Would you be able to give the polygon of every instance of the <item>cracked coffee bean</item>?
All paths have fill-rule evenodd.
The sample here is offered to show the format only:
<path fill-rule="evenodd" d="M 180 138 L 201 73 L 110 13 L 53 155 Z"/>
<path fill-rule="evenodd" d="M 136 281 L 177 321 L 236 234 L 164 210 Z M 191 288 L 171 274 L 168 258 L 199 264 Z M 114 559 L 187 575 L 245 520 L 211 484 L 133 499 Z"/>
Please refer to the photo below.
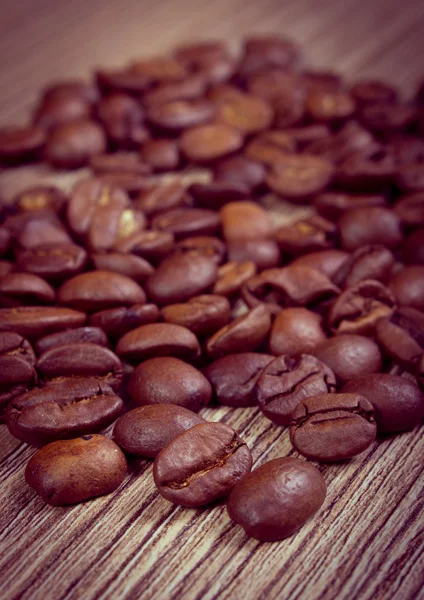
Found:
<path fill-rule="evenodd" d="M 424 313 L 413 308 L 403 307 L 395 311 L 391 316 L 381 319 L 377 322 L 375 330 L 376 340 L 384 352 L 397 363 L 407 370 L 414 372 L 418 361 L 424 352 Z"/>

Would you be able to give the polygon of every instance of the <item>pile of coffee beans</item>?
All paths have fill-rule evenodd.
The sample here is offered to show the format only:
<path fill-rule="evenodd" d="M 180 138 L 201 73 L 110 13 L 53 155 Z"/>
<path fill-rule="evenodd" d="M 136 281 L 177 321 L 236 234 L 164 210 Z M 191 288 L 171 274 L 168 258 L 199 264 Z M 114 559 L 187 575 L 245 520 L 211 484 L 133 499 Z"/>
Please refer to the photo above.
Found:
<path fill-rule="evenodd" d="M 92 82 L 60 81 L 43 91 L 29 125 L 0 128 L 0 159 L 3 168 L 44 159 L 54 169 L 86 169 L 70 192 L 46 184 L 22 190 L 10 203 L 0 203 L 0 404 L 2 417 L 13 437 L 39 448 L 26 466 L 26 482 L 50 505 L 72 504 L 114 491 L 125 478 L 128 459 L 154 458 L 153 475 L 159 493 L 170 502 L 189 507 L 202 507 L 228 496 L 228 516 L 258 540 L 275 541 L 291 535 L 318 511 L 327 495 L 324 477 L 314 465 L 300 458 L 280 457 L 252 471 L 251 451 L 235 430 L 222 422 L 207 422 L 197 413 L 210 403 L 240 408 L 256 406 L 278 428 L 289 426 L 291 444 L 300 455 L 314 461 L 330 462 L 347 460 L 366 450 L 378 436 L 415 428 L 424 417 L 424 82 L 413 97 L 405 100 L 394 85 L 373 79 L 346 83 L 338 73 L 305 69 L 300 48 L 291 41 L 270 36 L 246 38 L 237 57 L 221 41 L 181 45 L 169 55 L 136 60 L 121 69 L 96 71 Z M 306 209 L 282 224 L 266 208 L 270 196 Z M 186 174 L 200 167 L 209 177 L 188 182 Z M 112 439 L 99 433 L 115 422 Z"/>

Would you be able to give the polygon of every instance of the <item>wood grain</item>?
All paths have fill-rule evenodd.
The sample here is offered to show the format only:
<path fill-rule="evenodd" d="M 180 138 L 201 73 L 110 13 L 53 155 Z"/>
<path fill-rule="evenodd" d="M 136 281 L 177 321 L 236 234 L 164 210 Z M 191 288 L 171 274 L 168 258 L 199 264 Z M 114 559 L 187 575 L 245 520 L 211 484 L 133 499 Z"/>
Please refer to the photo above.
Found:
<path fill-rule="evenodd" d="M 170 504 L 156 494 L 149 461 L 132 464 L 128 477 L 117 493 L 71 508 L 47 508 L 24 483 L 23 471 L 33 449 L 17 442 L 0 426 L 0 598 L 29 600 L 116 598 L 140 599 L 288 599 L 292 600 L 345 599 L 402 600 L 423 597 L 424 565 L 423 440 L 422 429 L 377 441 L 366 453 L 347 463 L 319 467 L 328 483 L 328 496 L 321 512 L 294 537 L 279 543 L 265 545 L 246 537 L 242 530 L 230 524 L 223 504 L 204 510 L 181 509 Z M 424 5 L 417 1 L 373 0 L 363 4 L 356 1 L 270 0 L 217 0 L 208 3 L 195 0 L 124 0 L 119 2 L 71 0 L 65 3 L 48 0 L 23 0 L 3 5 L 0 26 L 0 123 L 25 122 L 42 84 L 65 77 L 85 76 L 98 64 L 117 66 L 134 57 L 162 52 L 184 39 L 225 37 L 235 44 L 244 34 L 274 32 L 289 35 L 304 44 L 310 65 L 339 70 L 350 80 L 364 76 L 388 77 L 410 94 L 422 68 L 424 17 Z M 204 409 L 204 418 L 224 421 L 237 429 L 252 449 L 256 466 L 275 457 L 294 455 L 286 430 L 269 423 L 254 409 Z M 0 184 L 7 196 L 36 175 L 48 179 L 53 175 L 44 168 L 36 172 L 20 170 L 2 174 Z M 66 187 L 73 181 L 73 175 L 59 180 Z"/>

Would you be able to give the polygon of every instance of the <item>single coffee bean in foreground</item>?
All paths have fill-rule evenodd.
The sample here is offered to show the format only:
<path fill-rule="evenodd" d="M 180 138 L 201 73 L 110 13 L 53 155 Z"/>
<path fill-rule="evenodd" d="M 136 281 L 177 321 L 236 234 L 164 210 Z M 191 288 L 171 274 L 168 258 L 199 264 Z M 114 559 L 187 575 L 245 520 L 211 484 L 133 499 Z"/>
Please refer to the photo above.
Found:
<path fill-rule="evenodd" d="M 135 408 L 118 419 L 114 427 L 113 434 L 114 441 L 120 446 L 125 453 L 139 457 L 155 458 L 160 451 L 170 442 L 182 432 L 206 421 L 202 417 L 184 407 L 172 404 L 157 404 Z"/>
<path fill-rule="evenodd" d="M 290 437 L 292 444 L 299 453 L 310 459 L 326 462 L 338 461 L 348 459 L 362 452 L 372 444 L 376 435 L 376 427 L 373 406 L 365 397 L 355 393 L 341 393 L 339 394 L 322 394 L 306 398 L 296 407 L 291 416 Z"/>
<path fill-rule="evenodd" d="M 227 504 L 228 515 L 234 522 L 242 526 L 247 535 L 264 542 L 273 542 L 289 537 L 301 528 L 320 508 L 325 500 L 326 492 L 326 484 L 324 478 L 316 467 L 307 462 L 295 458 L 287 457 L 272 460 L 254 470 L 235 485 L 229 497 Z"/>
<path fill-rule="evenodd" d="M 179 435 L 164 448 L 158 455 L 155 460 L 153 472 L 155 483 L 160 494 L 169 501 L 188 507 L 198 507 L 208 505 L 220 498 L 227 496 L 235 484 L 251 471 L 252 459 L 250 450 L 234 429 L 222 423 L 204 423 L 196 426 Z"/>
<path fill-rule="evenodd" d="M 127 464 L 124 454 L 116 443 L 102 435 L 88 434 L 75 439 L 53 442 L 36 452 L 28 463 L 25 472 L 25 480 L 46 503 L 55 506 L 74 504 L 92 498 L 110 493 L 117 489 L 124 479 L 127 469 Z"/>

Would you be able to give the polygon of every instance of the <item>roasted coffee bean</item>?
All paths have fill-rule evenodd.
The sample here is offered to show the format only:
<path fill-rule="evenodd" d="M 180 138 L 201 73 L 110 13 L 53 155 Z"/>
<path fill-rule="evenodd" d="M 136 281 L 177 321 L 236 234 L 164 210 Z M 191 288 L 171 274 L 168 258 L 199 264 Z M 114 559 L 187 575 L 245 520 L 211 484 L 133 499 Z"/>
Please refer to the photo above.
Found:
<path fill-rule="evenodd" d="M 114 92 L 122 92 L 137 96 L 151 85 L 151 78 L 144 73 L 138 72 L 131 66 L 126 68 L 113 70 L 100 69 L 95 74 L 97 84 L 101 91 L 107 94 Z"/>
<path fill-rule="evenodd" d="M 366 279 L 373 279 L 385 283 L 389 280 L 395 265 L 395 260 L 393 254 L 387 249 L 382 246 L 363 246 L 352 253 L 334 274 L 332 279 L 336 285 L 347 288 L 353 286 Z"/>
<path fill-rule="evenodd" d="M 144 123 L 144 112 L 139 102 L 130 96 L 122 93 L 117 93 L 103 98 L 97 106 L 97 115 L 102 124 L 109 139 L 116 147 L 129 149 L 132 148 L 137 148 L 148 139 L 149 133 Z"/>
<path fill-rule="evenodd" d="M 141 154 L 144 161 L 155 171 L 170 171 L 178 168 L 180 161 L 179 147 L 175 140 L 169 139 L 152 139 L 144 143 Z"/>
<path fill-rule="evenodd" d="M 290 416 L 301 400 L 322 393 L 332 393 L 336 391 L 336 379 L 334 373 L 329 367 L 313 356 L 303 354 L 297 357 L 291 357 L 287 355 L 279 356 L 267 365 L 258 379 L 254 389 L 254 396 L 257 403 L 264 415 L 278 425 L 288 425 L 290 421 Z"/>
<path fill-rule="evenodd" d="M 314 200 L 314 207 L 321 216 L 333 221 L 337 221 L 341 215 L 348 211 L 358 208 L 369 207 L 385 207 L 386 201 L 384 195 L 355 195 L 337 192 L 328 192 L 318 195 Z"/>
<path fill-rule="evenodd" d="M 81 274 L 74 277 L 65 282 L 60 288 L 58 292 L 58 297 L 59 303 L 81 311 L 92 312 L 118 306 L 129 306 L 133 304 L 139 303 L 143 304 L 146 299 L 143 289 L 134 281 L 128 277 L 120 274 L 107 271 L 94 271 Z"/>
<path fill-rule="evenodd" d="M 63 226 L 59 221 L 47 216 L 40 211 L 40 215 L 30 215 L 28 220 L 17 234 L 15 239 L 17 249 L 31 249 L 46 245 L 67 245 L 72 243 L 72 240 Z"/>
<path fill-rule="evenodd" d="M 239 131 L 244 135 L 251 135 L 267 129 L 271 126 L 274 114 L 271 105 L 264 100 L 256 96 L 240 92 L 239 94 L 231 98 L 224 99 L 217 104 L 217 111 L 216 122 L 232 127 Z"/>
<path fill-rule="evenodd" d="M 11 332 L 2 332 L 0 335 L 0 355 L 17 356 L 31 365 L 35 365 L 36 358 L 35 357 L 34 351 L 31 345 L 27 340 L 17 333 Z"/>
<path fill-rule="evenodd" d="M 250 261 L 243 262 L 227 262 L 218 269 L 218 275 L 217 280 L 213 289 L 214 293 L 229 297 L 233 296 L 238 293 L 242 285 L 248 280 L 255 275 L 257 271 L 255 263 Z"/>
<path fill-rule="evenodd" d="M 46 140 L 46 136 L 45 132 L 42 128 L 34 126 L 20 127 L 14 126 L 0 128 L 0 160 L 6 162 L 22 162 L 36 158 L 44 146 Z"/>
<path fill-rule="evenodd" d="M 273 232 L 273 227 L 269 216 L 265 210 L 254 202 L 245 201 L 227 203 L 220 211 L 224 238 L 228 242 L 233 242 L 260 239 L 265 239 L 271 237 Z"/>
<path fill-rule="evenodd" d="M 59 439 L 67 439 L 92 432 L 99 431 L 114 421 L 123 410 L 123 400 L 114 394 L 110 386 L 95 379 L 69 379 L 61 383 L 30 391 L 13 400 L 9 405 L 6 416 L 7 424 L 10 432 L 14 437 L 33 445 L 40 446 Z"/>
<path fill-rule="evenodd" d="M 32 457 L 26 466 L 25 477 L 27 484 L 48 504 L 55 506 L 74 504 L 92 498 L 110 493 L 117 489 L 124 479 L 127 469 L 127 463 L 124 455 L 116 443 L 102 435 L 85 435 L 76 439 L 54 442 L 37 451 Z"/>
<path fill-rule="evenodd" d="M 75 244 L 48 244 L 41 245 L 19 252 L 16 258 L 16 266 L 18 270 L 23 271 L 37 275 L 49 281 L 55 282 L 59 282 L 69 278 L 79 273 L 85 267 L 87 260 L 87 253 L 83 248 Z"/>
<path fill-rule="evenodd" d="M 379 320 L 376 325 L 375 332 L 377 341 L 380 346 L 387 355 L 404 368 L 411 371 L 415 371 L 416 365 L 424 351 L 424 313 L 413 308 L 403 307 L 394 312 L 391 316 Z"/>
<path fill-rule="evenodd" d="M 424 311 L 424 266 L 419 265 L 405 268 L 394 275 L 391 280 L 389 286 L 400 306 L 409 306 Z"/>
<path fill-rule="evenodd" d="M 148 359 L 133 370 L 129 384 L 129 394 L 134 404 L 138 405 L 161 404 L 168 405 L 173 404 L 182 406 L 192 411 L 197 412 L 209 403 L 212 395 L 212 389 L 210 383 L 203 374 L 192 366 L 176 358 L 169 356 Z"/>
<path fill-rule="evenodd" d="M 278 313 L 272 325 L 269 341 L 269 349 L 271 353 L 277 356 L 284 354 L 293 356 L 310 353 L 319 344 L 324 341 L 327 337 L 324 330 L 321 316 L 311 311 L 301 307 L 285 308 Z"/>
<path fill-rule="evenodd" d="M 396 308 L 396 299 L 389 289 L 379 282 L 371 279 L 365 279 L 357 284 L 348 288 L 335 300 L 330 309 L 328 316 L 328 324 L 331 330 L 338 334 L 343 334 L 348 333 L 355 334 L 372 335 L 379 319 L 390 316 Z"/>
<path fill-rule="evenodd" d="M 406 240 L 402 250 L 402 254 L 404 262 L 408 264 L 424 265 L 424 228 L 417 229 L 417 230 L 410 234 Z"/>
<path fill-rule="evenodd" d="M 21 306 L 23 304 L 35 305 L 38 304 L 51 304 L 55 302 L 55 290 L 43 279 L 30 273 L 11 273 L 0 279 L 0 306 L 7 307 Z"/>
<path fill-rule="evenodd" d="M 200 73 L 188 76 L 182 80 L 177 82 L 172 82 L 159 84 L 154 88 L 145 92 L 142 97 L 143 105 L 151 107 L 180 100 L 191 100 L 199 98 L 204 94 L 207 86 L 207 81 Z"/>
<path fill-rule="evenodd" d="M 385 82 L 378 80 L 361 80 L 352 86 L 351 91 L 352 94 L 359 106 L 390 104 L 396 102 L 398 97 L 398 90 L 393 86 Z"/>
<path fill-rule="evenodd" d="M 95 344 L 99 346 L 107 346 L 108 342 L 106 334 L 99 327 L 81 327 L 79 328 L 71 329 L 47 335 L 37 340 L 35 346 L 38 356 L 54 348 L 60 346 L 72 344 Z"/>
<path fill-rule="evenodd" d="M 16 397 L 28 391 L 37 383 L 37 374 L 33 366 L 27 361 L 21 358 L 19 354 L 0 354 L 0 423 L 5 423 L 5 414 L 8 404 Z"/>
<path fill-rule="evenodd" d="M 215 176 L 218 181 L 223 182 L 238 182 L 244 185 L 249 189 L 256 189 L 263 183 L 266 171 L 265 166 L 260 162 L 242 155 L 238 155 L 221 160 L 215 167 Z"/>
<path fill-rule="evenodd" d="M 172 183 L 156 185 L 142 191 L 134 203 L 135 207 L 140 210 L 146 215 L 149 216 L 183 206 L 189 203 L 189 199 L 184 186 L 177 182 Z"/>
<path fill-rule="evenodd" d="M 278 245 L 275 240 L 269 239 L 258 239 L 250 240 L 241 240 L 228 242 L 227 246 L 228 252 L 228 261 L 242 263 L 248 261 L 253 262 L 257 267 L 258 271 L 277 267 L 280 265 L 281 255 Z"/>
<path fill-rule="evenodd" d="M 388 374 L 374 374 L 360 377 L 347 383 L 342 389 L 342 393 L 359 394 L 367 398 L 374 408 L 378 432 L 394 432 L 407 430 L 419 425 L 424 415 L 424 397 L 416 384 L 406 378 Z"/>
<path fill-rule="evenodd" d="M 301 201 L 323 191 L 329 184 L 333 178 L 334 174 L 334 167 L 328 160 L 315 156 L 305 154 L 299 155 L 293 155 L 287 154 L 272 165 L 271 171 L 267 176 L 265 181 L 270 190 L 292 201 Z"/>
<path fill-rule="evenodd" d="M 290 438 L 293 445 L 298 452 L 310 459 L 326 462 L 345 460 L 353 457 L 367 449 L 374 442 L 376 435 L 376 426 L 372 404 L 363 396 L 357 393 L 343 393 L 339 394 L 323 394 L 312 396 L 303 400 L 292 413 L 290 432 Z"/>
<path fill-rule="evenodd" d="M 301 528 L 320 508 L 325 500 L 326 492 L 325 480 L 319 471 L 311 464 L 296 458 L 286 457 L 272 460 L 264 464 L 242 479 L 233 489 L 228 500 L 227 509 L 230 519 L 244 528 L 246 534 L 262 542 L 273 542 L 289 537 Z"/>
<path fill-rule="evenodd" d="M 275 358 L 269 355 L 250 352 L 243 352 L 238 354 L 231 354 L 220 358 L 209 365 L 205 370 L 205 374 L 212 386 L 215 397 L 220 404 L 237 407 L 242 407 L 253 406 L 256 404 L 253 392 L 254 387 L 264 368 Z"/>
<path fill-rule="evenodd" d="M 346 92 L 340 91 L 330 91 L 323 89 L 315 89 L 310 91 L 306 100 L 306 109 L 310 117 L 315 121 L 327 123 L 340 123 L 352 116 L 356 109 L 355 102 L 352 96 Z"/>
<path fill-rule="evenodd" d="M 243 53 L 239 70 L 240 74 L 245 76 L 257 72 L 273 67 L 279 67 L 283 69 L 289 69 L 297 64 L 301 58 L 301 50 L 292 40 L 271 36 L 253 37 L 246 38 L 243 45 Z"/>
<path fill-rule="evenodd" d="M 68 196 L 59 188 L 52 186 L 47 186 L 40 185 L 25 189 L 16 195 L 13 200 L 13 205 L 19 212 L 46 211 L 51 211 L 57 214 L 61 213 L 68 200 Z"/>
<path fill-rule="evenodd" d="M 323 250 L 309 253 L 295 259 L 291 264 L 293 266 L 304 266 L 315 269 L 321 272 L 331 280 L 344 263 L 345 263 L 349 256 L 349 253 L 336 249 L 332 249 L 330 250 Z"/>
<path fill-rule="evenodd" d="M 374 142 L 369 144 L 367 148 L 359 151 L 353 152 L 338 165 L 337 176 L 337 180 L 340 185 L 348 191 L 352 191 L 362 193 L 378 192 L 396 182 L 397 167 L 395 155 L 388 147 L 384 147 Z"/>
<path fill-rule="evenodd" d="M 400 220 L 394 212 L 386 208 L 380 207 L 364 207 L 348 211 L 342 215 L 339 221 L 339 227 L 341 243 L 343 248 L 349 251 L 353 251 L 365 245 L 381 245 L 391 249 L 396 248 L 402 241 L 402 234 Z"/>
<path fill-rule="evenodd" d="M 122 151 L 111 154 L 103 154 L 94 156 L 90 161 L 90 167 L 95 174 L 110 185 L 123 188 L 129 193 L 135 193 L 146 188 L 146 183 L 145 177 L 151 173 L 151 167 L 142 161 L 140 154 L 137 152 L 130 152 Z"/>
<path fill-rule="evenodd" d="M 363 336 L 352 334 L 345 334 L 336 336 L 325 341 L 318 345 L 313 352 L 316 357 L 330 367 L 335 374 L 339 383 L 344 383 L 362 375 L 380 372 L 382 365 L 382 358 L 379 348 L 375 342 L 370 339 Z"/>
<path fill-rule="evenodd" d="M 199 99 L 185 100 L 179 99 L 150 106 L 147 111 L 147 118 L 152 125 L 166 131 L 181 131 L 188 128 L 208 123 L 215 117 L 215 108 L 213 104 L 207 100 L 203 99 Z"/>
<path fill-rule="evenodd" d="M 274 165 L 278 166 L 280 161 L 284 162 L 286 154 L 294 154 L 296 147 L 292 138 L 284 132 L 286 131 L 272 130 L 262 133 L 257 136 L 249 143 L 245 149 L 245 155 L 249 158 L 260 162 L 267 168 L 273 168 Z"/>
<path fill-rule="evenodd" d="M 67 169 L 79 168 L 88 164 L 92 156 L 104 153 L 106 149 L 106 138 L 103 130 L 98 124 L 93 121 L 87 120 L 79 120 L 61 124 L 53 128 L 48 137 L 45 150 L 46 159 L 56 168 Z"/>
<path fill-rule="evenodd" d="M 164 231 L 140 231 L 118 242 L 115 246 L 116 251 L 125 253 L 130 252 L 155 263 L 160 261 L 168 255 L 174 246 L 174 237 L 172 233 Z"/>
<path fill-rule="evenodd" d="M 204 336 L 211 335 L 229 323 L 230 315 L 230 304 L 224 296 L 210 294 L 193 297 L 187 303 L 175 304 L 169 305 L 162 309 L 161 314 L 162 319 L 166 322 L 183 326 L 190 330 L 197 336 Z"/>
<path fill-rule="evenodd" d="M 244 200 L 249 196 L 250 188 L 244 183 L 237 181 L 223 181 L 216 179 L 209 183 L 196 183 L 190 186 L 190 191 L 197 205 L 203 208 L 209 209 L 218 210 L 227 203 Z"/>
<path fill-rule="evenodd" d="M 101 328 L 107 335 L 113 338 L 118 338 L 129 331 L 146 324 L 153 323 L 159 320 L 159 310 L 157 306 L 153 304 L 136 304 L 129 307 L 117 307 L 93 313 L 89 318 L 90 325 Z"/>
<path fill-rule="evenodd" d="M 256 350 L 265 339 L 268 334 L 271 324 L 271 320 L 269 312 L 265 306 L 258 306 L 236 319 L 216 332 L 206 343 L 206 350 L 210 358 L 215 359 L 225 355 L 241 352 L 248 352 Z"/>
<path fill-rule="evenodd" d="M 243 136 L 237 129 L 223 124 L 208 124 L 195 127 L 184 131 L 180 139 L 180 145 L 182 151 L 188 160 L 194 163 L 209 163 L 221 158 L 231 153 L 238 151 L 243 146 Z"/>
<path fill-rule="evenodd" d="M 196 336 L 188 329 L 179 325 L 164 323 L 152 323 L 137 328 L 125 334 L 118 342 L 116 348 L 117 354 L 123 358 L 136 362 L 140 362 L 149 358 L 164 356 L 174 357 L 188 360 L 192 360 L 199 357 L 200 353 L 200 347 Z"/>
<path fill-rule="evenodd" d="M 385 103 L 381 104 L 373 104 L 368 106 L 364 106 L 361 111 L 361 120 L 366 127 L 371 131 L 380 134 L 389 133 L 393 134 L 405 132 L 410 125 L 416 120 L 417 116 L 415 107 L 411 106 L 393 103 Z"/>
<path fill-rule="evenodd" d="M 37 369 L 42 379 L 45 384 L 60 383 L 65 379 L 76 378 L 92 378 L 109 385 L 116 390 L 120 385 L 123 375 L 121 360 L 109 349 L 93 343 L 79 343 L 69 343 L 51 348 L 43 353 L 39 358 L 36 364 Z"/>
<path fill-rule="evenodd" d="M 286 135 L 290 136 L 296 145 L 302 148 L 307 147 L 309 152 L 309 146 L 314 142 L 319 142 L 323 140 L 327 140 L 331 134 L 331 132 L 328 126 L 323 124 L 311 124 L 309 125 L 294 127 L 290 127 L 285 130 Z"/>
<path fill-rule="evenodd" d="M 37 338 L 50 333 L 61 331 L 65 329 L 79 327 L 83 325 L 86 319 L 86 314 L 67 308 L 51 307 L 30 306 L 24 307 L 5 308 L 0 309 L 0 332 L 14 332 L 19 334 L 26 338 L 31 339 Z"/>
<path fill-rule="evenodd" d="M 332 248 L 335 244 L 337 233 L 337 229 L 333 223 L 317 215 L 315 215 L 281 227 L 276 233 L 276 239 L 283 253 L 292 256 Z"/>
<path fill-rule="evenodd" d="M 223 241 L 218 238 L 211 236 L 194 236 L 178 241 L 175 245 L 173 249 L 175 253 L 188 253 L 192 254 L 194 253 L 199 254 L 208 258 L 215 262 L 218 265 L 223 263 L 226 252 L 226 247 Z"/>
<path fill-rule="evenodd" d="M 154 480 L 160 494 L 168 500 L 174 503 L 190 507 L 200 507 L 211 503 L 220 498 L 227 496 L 233 486 L 241 479 L 250 472 L 252 464 L 252 457 L 246 444 L 238 435 L 234 429 L 222 423 L 204 423 L 196 426 L 182 433 L 169 443 L 156 457 L 153 470 Z"/>
<path fill-rule="evenodd" d="M 150 263 L 144 259 L 138 256 L 126 253 L 110 252 L 112 253 L 96 253 L 91 255 L 91 259 L 96 269 L 118 273 L 135 280 L 140 283 L 146 280 L 154 271 L 154 269 Z"/>
<path fill-rule="evenodd" d="M 156 216 L 152 220 L 152 228 L 161 231 L 167 231 L 174 234 L 175 238 L 179 239 L 191 236 L 203 236 L 213 235 L 218 229 L 220 225 L 220 220 L 219 215 L 210 210 L 195 208 L 179 208 L 164 212 Z"/>
<path fill-rule="evenodd" d="M 161 306 L 180 302 L 184 302 L 195 296 L 203 293 L 212 287 L 217 277 L 217 266 L 215 261 L 208 257 L 202 254 L 188 252 L 183 254 L 177 253 L 166 259 L 161 263 L 153 274 L 146 280 L 146 290 L 151 300 Z"/>
<path fill-rule="evenodd" d="M 34 125 L 46 129 L 50 129 L 55 126 L 76 120 L 85 119 L 89 119 L 91 111 L 91 107 L 89 103 L 84 100 L 84 98 L 73 95 L 64 95 L 43 99 L 36 109 L 33 118 Z"/>
<path fill-rule="evenodd" d="M 419 193 L 402 196 L 399 201 L 394 204 L 393 209 L 405 227 L 411 227 L 409 228 L 424 226 L 424 192 L 419 192 Z"/>
<path fill-rule="evenodd" d="M 205 422 L 202 417 L 182 406 L 170 404 L 158 404 L 147 406 L 142 406 L 130 411 L 118 419 L 113 430 L 114 441 L 128 454 L 139 457 L 155 458 L 162 449 L 180 434 L 194 426 Z"/>

